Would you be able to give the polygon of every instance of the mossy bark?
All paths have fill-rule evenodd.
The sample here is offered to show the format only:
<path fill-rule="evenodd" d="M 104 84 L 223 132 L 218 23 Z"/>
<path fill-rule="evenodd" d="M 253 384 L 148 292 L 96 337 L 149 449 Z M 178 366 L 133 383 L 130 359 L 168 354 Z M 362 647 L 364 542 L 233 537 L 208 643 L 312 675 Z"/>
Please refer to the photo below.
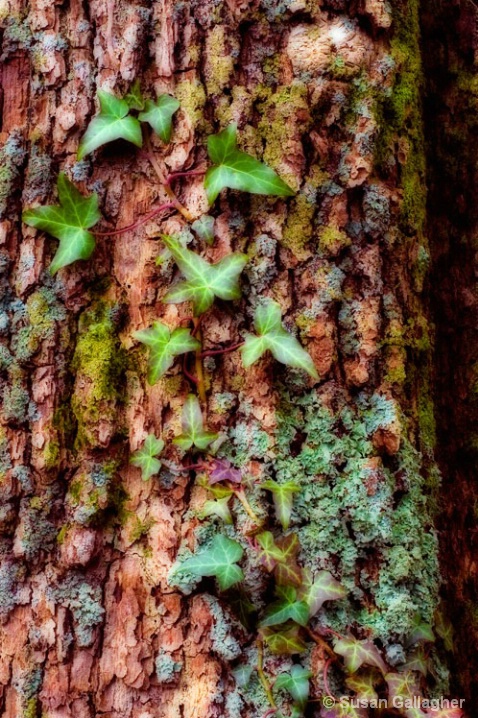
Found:
<path fill-rule="evenodd" d="M 217 304 L 200 325 L 206 350 L 237 343 L 251 324 L 258 298 L 268 296 L 281 303 L 287 327 L 299 337 L 315 360 L 320 383 L 265 359 L 246 372 L 236 351 L 204 361 L 208 428 L 226 434 L 222 454 L 254 478 L 301 482 L 291 524 L 301 539 L 301 562 L 311 570 L 328 569 L 347 588 L 348 598 L 325 616 L 333 629 L 378 640 L 391 666 L 403 659 L 417 619 L 434 624 L 441 585 L 435 529 L 438 475 L 434 453 L 434 411 L 430 389 L 431 347 L 424 293 L 430 254 L 426 237 L 425 166 L 421 98 L 423 84 L 417 0 L 321 3 L 304 0 L 133 2 L 105 0 L 48 4 L 7 0 L 3 15 L 3 161 L 0 176 L 2 303 L 0 361 L 3 404 L 0 431 L 1 484 L 0 545 L 0 712 L 2 716 L 145 718 L 259 718 L 268 708 L 265 692 L 256 679 L 241 693 L 230 676 L 231 665 L 258 661 L 253 636 L 239 625 L 227 600 L 211 585 L 173 587 L 168 576 L 176 557 L 206 542 L 222 528 L 216 519 L 198 519 L 206 494 L 191 475 L 162 474 L 146 483 L 128 459 L 151 431 L 169 441 L 178 432 L 183 401 L 190 388 L 179 364 L 153 387 L 146 383 L 146 357 L 132 335 L 159 317 L 173 328 L 191 316 L 187 306 L 165 306 L 160 299 L 175 276 L 172 261 L 157 263 L 161 233 L 183 233 L 184 239 L 214 262 L 233 249 L 248 252 L 241 302 Z M 21 224 L 21 207 L 55 202 L 54 173 L 61 169 L 85 192 L 98 192 L 107 231 L 134 223 L 166 196 L 144 153 L 118 142 L 77 163 L 77 144 L 95 110 L 96 87 L 123 95 L 138 77 L 146 93 L 171 92 L 181 101 L 170 146 L 154 143 L 154 151 L 165 172 L 204 165 L 206 135 L 236 121 L 242 148 L 269 162 L 298 193 L 291 201 L 225 192 L 215 206 L 215 245 L 205 249 L 177 213 L 115 237 L 98 236 L 94 256 L 50 276 L 47 269 L 57 242 Z M 177 193 L 195 218 L 209 210 L 200 176 L 176 181 Z M 249 555 L 244 562 L 246 590 L 260 606 L 268 583 Z M 429 688 L 438 694 L 447 690 L 446 650 L 437 639 Z M 313 669 L 312 698 L 323 693 L 324 651 L 316 646 L 303 659 Z M 252 522 L 238 503 L 230 535 L 244 544 Z M 250 502 L 258 516 L 273 516 L 268 494 L 253 487 Z M 265 654 L 265 669 L 272 678 L 291 663 Z M 180 458 L 168 447 L 166 459 Z"/>

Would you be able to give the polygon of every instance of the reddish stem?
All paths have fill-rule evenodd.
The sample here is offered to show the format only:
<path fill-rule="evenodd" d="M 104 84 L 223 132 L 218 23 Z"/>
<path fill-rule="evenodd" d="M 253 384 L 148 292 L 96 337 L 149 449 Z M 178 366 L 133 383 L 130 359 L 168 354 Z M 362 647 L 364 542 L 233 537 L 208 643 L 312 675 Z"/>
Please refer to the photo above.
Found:
<path fill-rule="evenodd" d="M 328 658 L 324 665 L 323 673 L 323 677 L 324 687 L 327 696 L 334 698 L 333 694 L 331 692 L 330 687 L 328 681 L 328 670 L 332 660 Z"/>
<path fill-rule="evenodd" d="M 242 346 L 245 342 L 240 342 L 228 347 L 223 349 L 213 350 L 208 350 L 201 353 L 200 357 L 205 357 L 227 353 L 233 351 L 238 348 Z"/>
<path fill-rule="evenodd" d="M 198 382 L 196 378 L 188 371 L 187 366 L 187 359 L 185 355 L 183 362 L 183 371 L 188 380 L 192 382 L 196 386 Z"/>
<path fill-rule="evenodd" d="M 107 232 L 92 232 L 97 236 L 110 236 L 119 235 L 129 231 L 133 231 L 134 230 L 157 215 L 158 214 L 167 209 L 174 208 L 175 206 L 174 204 L 169 202 L 164 204 L 152 211 L 147 215 L 140 220 L 132 224 L 125 227 Z"/>
<path fill-rule="evenodd" d="M 171 181 L 177 178 L 182 177 L 187 177 L 200 176 L 205 174 L 207 170 L 190 170 L 188 171 L 176 172 L 170 173 L 166 179 L 166 184 L 170 185 Z"/>

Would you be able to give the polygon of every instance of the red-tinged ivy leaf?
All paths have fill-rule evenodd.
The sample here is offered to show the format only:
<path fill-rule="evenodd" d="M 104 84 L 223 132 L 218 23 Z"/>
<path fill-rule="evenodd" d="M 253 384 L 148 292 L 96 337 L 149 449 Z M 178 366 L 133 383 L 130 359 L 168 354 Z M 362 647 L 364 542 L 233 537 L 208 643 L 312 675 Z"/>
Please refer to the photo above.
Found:
<path fill-rule="evenodd" d="M 464 715 L 462 708 L 449 706 L 447 707 L 429 708 L 426 712 L 427 718 L 462 718 Z"/>
<path fill-rule="evenodd" d="M 414 626 L 413 630 L 411 634 L 408 638 L 407 645 L 410 646 L 418 643 L 429 642 L 434 642 L 435 638 L 431 624 L 423 623 L 421 619 L 418 615 L 414 622 Z"/>
<path fill-rule="evenodd" d="M 360 641 L 352 637 L 339 639 L 335 642 L 334 649 L 335 652 L 344 657 L 346 669 L 351 673 L 355 673 L 362 665 L 375 666 L 385 675 L 388 669 L 378 649 L 372 641 Z"/>
<path fill-rule="evenodd" d="M 241 471 L 233 467 L 231 463 L 224 459 L 214 459 L 211 465 L 211 470 L 209 473 L 209 484 L 213 485 L 220 482 L 229 482 L 235 484 L 240 484 L 242 481 Z"/>
<path fill-rule="evenodd" d="M 374 687 L 376 683 L 380 681 L 380 676 L 373 668 L 347 677 L 345 681 L 347 688 L 355 692 L 357 698 L 369 701 L 376 700 L 378 695 Z"/>
<path fill-rule="evenodd" d="M 302 569 L 297 562 L 297 557 L 300 550 L 300 545 L 299 540 L 296 534 L 291 533 L 278 539 L 276 543 L 279 548 L 282 552 L 282 556 L 274 569 L 276 581 L 278 585 L 288 585 L 300 587 L 303 579 Z"/>
<path fill-rule="evenodd" d="M 254 605 L 248 597 L 246 592 L 239 586 L 234 586 L 227 598 L 229 604 L 233 612 L 245 628 L 250 632 L 254 627 L 256 622 L 251 619 L 256 613 L 256 609 Z"/>
<path fill-rule="evenodd" d="M 283 557 L 283 552 L 276 544 L 272 533 L 268 531 L 265 531 L 260 533 L 255 537 L 260 546 L 259 557 L 267 571 L 272 572 L 276 566 L 278 561 L 280 561 Z"/>
<path fill-rule="evenodd" d="M 304 572 L 304 580 L 301 589 L 301 598 L 309 605 L 309 617 L 313 617 L 320 609 L 325 601 L 344 599 L 347 593 L 345 588 L 327 571 L 323 570 L 318 573 L 313 579 L 309 571 Z"/>
<path fill-rule="evenodd" d="M 272 494 L 277 519 L 281 524 L 285 531 L 289 528 L 293 502 L 293 495 L 300 491 L 300 486 L 294 482 L 290 481 L 280 484 L 273 480 L 268 480 L 263 483 L 261 488 L 269 490 Z"/>
<path fill-rule="evenodd" d="M 449 620 L 446 618 L 441 610 L 438 610 L 435 615 L 435 630 L 438 636 L 443 640 L 445 649 L 448 651 L 453 652 L 454 650 L 453 627 Z"/>
<path fill-rule="evenodd" d="M 296 589 L 290 586 L 286 586 L 277 588 L 278 600 L 266 607 L 264 617 L 260 623 L 260 627 L 266 627 L 278 625 L 286 622 L 292 620 L 302 626 L 306 626 L 308 622 L 309 616 L 308 607 L 306 603 L 297 599 L 297 593 Z"/>
<path fill-rule="evenodd" d="M 266 628 L 260 629 L 261 636 L 271 652 L 276 655 L 293 655 L 305 651 L 307 646 L 300 634 L 300 627 L 296 625 L 287 626 L 287 624 L 279 631 L 275 631 L 270 628 Z"/>
<path fill-rule="evenodd" d="M 428 672 L 428 664 L 429 662 L 427 657 L 423 646 L 419 646 L 419 648 L 410 655 L 408 659 L 404 664 L 400 666 L 400 669 L 406 671 L 416 671 L 421 672 L 425 677 Z"/>

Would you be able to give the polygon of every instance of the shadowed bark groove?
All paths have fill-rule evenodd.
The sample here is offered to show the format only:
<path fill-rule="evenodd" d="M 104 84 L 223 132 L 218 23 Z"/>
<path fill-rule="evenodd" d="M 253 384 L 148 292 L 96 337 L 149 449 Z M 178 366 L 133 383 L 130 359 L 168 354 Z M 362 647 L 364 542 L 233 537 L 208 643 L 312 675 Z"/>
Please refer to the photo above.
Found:
<path fill-rule="evenodd" d="M 0 498 L 0 715 L 4 718 L 240 718 L 261 718 L 270 706 L 257 678 L 241 692 L 230 675 L 233 664 L 258 664 L 256 644 L 212 581 L 175 587 L 167 579 L 177 555 L 184 556 L 223 530 L 217 519 L 199 520 L 206 492 L 191 476 L 164 471 L 146 483 L 128 460 L 150 431 L 165 439 L 170 462 L 181 458 L 169 442 L 179 431 L 181 407 L 190 387 L 178 364 L 152 388 L 146 382 L 146 354 L 132 336 L 159 317 L 172 328 L 186 322 L 191 309 L 160 302 L 176 275 L 172 261 L 155 262 L 162 249 L 160 233 L 178 234 L 211 262 L 234 250 L 248 253 L 241 302 L 219 302 L 201 323 L 205 352 L 240 342 L 261 296 L 279 301 L 286 323 L 312 355 L 321 381 L 315 382 L 266 358 L 245 372 L 238 351 L 204 358 L 208 427 L 228 436 L 221 452 L 257 482 L 271 477 L 302 482 L 291 522 L 301 541 L 301 563 L 313 571 L 328 569 L 347 590 L 347 599 L 320 618 L 336 630 L 378 640 L 390 667 L 403 662 L 417 620 L 434 623 L 440 586 L 434 518 L 439 478 L 434 456 L 435 436 L 430 377 L 430 334 L 422 296 L 430 258 L 425 229 L 425 159 L 421 99 L 422 80 L 417 0 L 328 0 L 208 0 L 133 2 L 110 0 L 50 2 L 5 0 L 2 9 L 0 224 L 2 298 L 0 332 Z M 95 111 L 97 87 L 122 96 L 137 77 L 150 96 L 169 91 L 181 102 L 170 146 L 152 141 L 162 171 L 176 172 L 206 163 L 205 137 L 235 121 L 241 148 L 269 163 L 298 194 L 288 201 L 227 192 L 214 204 L 215 245 L 205 248 L 178 213 L 148 221 L 131 232 L 106 237 L 105 232 L 132 225 L 168 199 L 144 153 L 120 141 L 76 162 L 78 142 Z M 21 208 L 55 202 L 55 176 L 64 170 L 84 193 L 97 191 L 104 219 L 92 259 L 69 266 L 52 278 L 46 270 L 58 243 L 21 223 Z M 209 210 L 200 176 L 175 180 L 181 201 L 196 218 Z M 430 651 L 429 688 L 438 695 L 448 693 L 447 657 L 441 640 Z M 259 607 L 268 583 L 250 550 L 244 561 L 245 588 Z M 311 698 L 323 695 L 324 648 L 316 644 L 303 659 L 312 671 Z M 227 531 L 245 546 L 252 522 L 236 501 L 236 523 Z M 267 495 L 252 482 L 252 508 L 263 517 L 274 515 Z M 264 654 L 264 669 L 271 678 L 291 666 L 291 658 Z M 343 691 L 343 675 L 331 669 L 329 679 Z"/>

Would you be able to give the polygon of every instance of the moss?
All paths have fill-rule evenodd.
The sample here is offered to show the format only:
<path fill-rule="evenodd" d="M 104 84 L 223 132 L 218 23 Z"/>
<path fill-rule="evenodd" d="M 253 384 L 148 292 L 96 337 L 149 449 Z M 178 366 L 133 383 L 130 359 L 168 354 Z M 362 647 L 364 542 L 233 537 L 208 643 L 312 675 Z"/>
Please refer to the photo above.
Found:
<path fill-rule="evenodd" d="M 66 538 L 68 531 L 70 527 L 69 524 L 65 524 L 60 530 L 58 533 L 57 538 L 57 544 L 61 546 L 64 542 Z"/>
<path fill-rule="evenodd" d="M 27 701 L 27 705 L 23 712 L 23 718 L 37 718 L 38 715 L 39 705 L 38 699 L 35 697 L 33 697 Z"/>
<path fill-rule="evenodd" d="M 208 35 L 206 43 L 207 60 L 206 67 L 206 87 L 208 96 L 219 95 L 228 84 L 234 69 L 234 60 L 232 54 L 226 47 L 226 26 L 217 23 L 212 29 Z"/>
<path fill-rule="evenodd" d="M 77 421 L 77 429 L 76 446 L 94 445 L 97 441 L 95 430 L 99 420 L 114 420 L 120 388 L 127 362 L 126 354 L 122 348 L 118 336 L 118 330 L 115 320 L 115 308 L 101 302 L 95 308 L 86 312 L 80 320 L 80 332 L 76 345 L 71 367 L 75 375 L 75 390 L 71 402 L 72 411 Z"/>
<path fill-rule="evenodd" d="M 180 103 L 182 109 L 187 115 L 194 129 L 195 129 L 203 124 L 203 111 L 206 101 L 206 95 L 204 87 L 199 81 L 183 80 L 177 84 L 175 91 L 175 95 Z"/>
<path fill-rule="evenodd" d="M 340 230 L 336 227 L 332 226 L 328 226 L 320 229 L 318 233 L 318 246 L 320 251 L 326 256 L 336 256 L 346 247 L 351 246 L 351 240 L 344 231 Z"/>
<path fill-rule="evenodd" d="M 45 462 L 45 467 L 47 470 L 55 468 L 59 465 L 60 457 L 60 444 L 56 441 L 52 440 L 47 442 L 43 453 Z"/>
<path fill-rule="evenodd" d="M 132 543 L 139 541 L 142 537 L 147 535 L 150 530 L 155 523 L 155 520 L 151 518 L 147 518 L 146 520 L 142 521 L 138 516 L 134 516 L 133 521 L 133 525 L 129 533 L 129 538 Z"/>
<path fill-rule="evenodd" d="M 293 200 L 292 205 L 288 214 L 282 237 L 280 241 L 281 245 L 291 250 L 296 257 L 300 260 L 305 259 L 310 256 L 310 252 L 306 248 L 313 235 L 313 220 L 316 209 L 315 203 L 310 201 L 304 194 L 300 193 Z"/>

